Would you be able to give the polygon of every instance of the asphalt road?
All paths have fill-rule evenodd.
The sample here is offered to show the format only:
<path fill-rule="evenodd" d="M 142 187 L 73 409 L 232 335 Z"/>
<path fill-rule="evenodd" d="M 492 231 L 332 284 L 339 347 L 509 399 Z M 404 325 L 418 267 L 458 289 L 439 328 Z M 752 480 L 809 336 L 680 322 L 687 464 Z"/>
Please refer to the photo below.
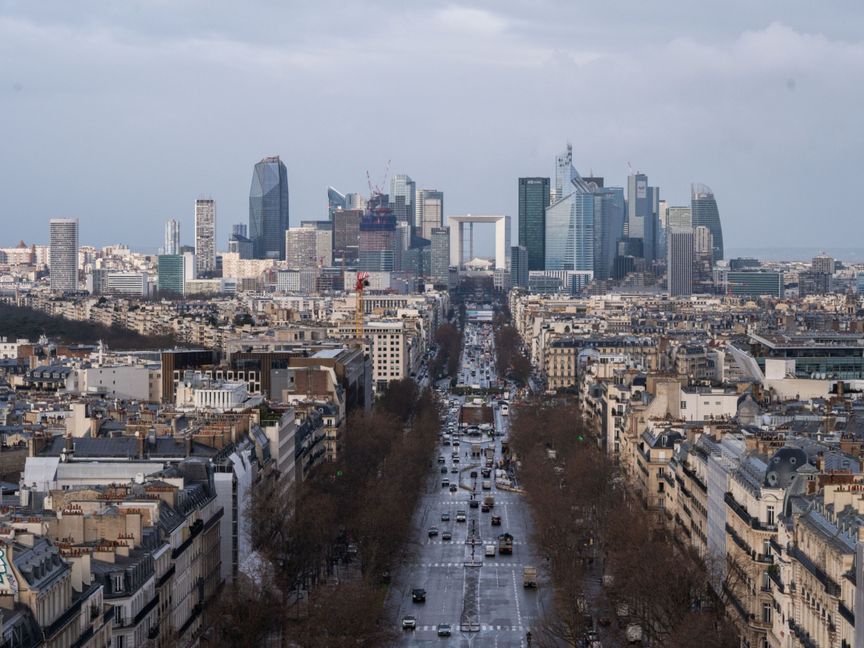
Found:
<path fill-rule="evenodd" d="M 388 603 L 394 625 L 400 628 L 403 615 L 416 616 L 416 630 L 403 630 L 397 646 L 435 645 L 467 647 L 495 647 L 526 646 L 526 633 L 539 618 L 550 594 L 540 569 L 538 589 L 523 588 L 523 565 L 540 566 L 529 540 L 530 521 L 526 503 L 519 494 L 497 489 L 493 482 L 491 491 L 481 490 L 482 478 L 470 478 L 472 468 L 480 472 L 479 460 L 469 459 L 471 441 L 467 440 L 458 447 L 460 463 L 454 464 L 451 457 L 454 446 L 441 446 L 439 454 L 446 458 L 447 475 L 441 474 L 439 465 L 426 484 L 425 493 L 415 515 L 414 536 L 401 567 L 394 576 Z M 497 535 L 508 531 L 514 538 L 513 555 L 484 557 L 484 544 L 497 542 Z M 475 488 L 478 499 L 490 493 L 496 498 L 492 512 L 483 513 L 480 508 L 470 508 L 469 501 Z M 483 362 L 476 354 L 473 367 L 463 352 L 463 368 L 470 377 L 470 369 L 490 368 L 490 382 L 495 381 L 494 362 Z M 491 327 L 487 335 L 479 335 L 477 326 L 468 324 L 465 343 L 492 344 Z M 440 485 L 445 476 L 452 481 L 458 476 L 449 471 L 454 465 L 459 468 L 459 490 L 454 493 Z M 495 423 L 506 436 L 509 418 L 500 415 L 496 405 Z M 412 588 L 426 589 L 426 603 L 412 603 Z M 452 637 L 437 637 L 437 624 L 451 624 Z M 493 443 L 500 458 L 500 437 L 484 436 L 483 448 Z M 490 526 L 491 515 L 501 515 L 501 527 Z M 466 512 L 467 522 L 455 522 L 458 509 Z M 439 535 L 429 538 L 428 528 L 438 527 Z M 452 540 L 442 540 L 444 530 L 452 533 Z M 449 513 L 450 521 L 441 521 L 441 513 Z"/>

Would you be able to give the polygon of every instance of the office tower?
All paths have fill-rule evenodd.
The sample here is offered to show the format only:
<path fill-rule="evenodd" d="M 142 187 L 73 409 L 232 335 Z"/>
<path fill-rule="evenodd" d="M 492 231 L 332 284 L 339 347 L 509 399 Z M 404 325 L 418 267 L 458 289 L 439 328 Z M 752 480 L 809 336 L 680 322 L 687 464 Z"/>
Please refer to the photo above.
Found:
<path fill-rule="evenodd" d="M 602 188 L 597 187 L 594 191 L 594 277 L 598 279 L 608 279 L 613 275 L 618 243 L 623 236 L 625 217 L 626 212 L 623 188 L 618 187 Z"/>
<path fill-rule="evenodd" d="M 450 231 L 448 227 L 441 227 L 431 229 L 431 243 L 430 276 L 434 284 L 448 284 L 450 261 Z"/>
<path fill-rule="evenodd" d="M 238 235 L 248 239 L 248 229 L 247 225 L 242 223 L 232 224 L 232 235 Z"/>
<path fill-rule="evenodd" d="M 543 270 L 545 266 L 545 221 L 546 209 L 550 203 L 550 179 L 541 177 L 527 177 L 518 179 L 519 198 L 518 211 L 518 245 L 527 249 L 529 270 Z"/>
<path fill-rule="evenodd" d="M 346 209 L 346 196 L 341 193 L 331 186 L 329 186 L 327 190 L 328 200 L 328 216 L 331 221 L 335 212 Z"/>
<path fill-rule="evenodd" d="M 400 244 L 397 238 L 396 225 L 396 219 L 386 208 L 367 213 L 361 220 L 359 227 L 359 247 L 358 270 L 372 272 L 388 272 L 394 270 L 397 257 L 397 248 Z"/>
<path fill-rule="evenodd" d="M 694 253 L 699 256 L 709 256 L 713 255 L 713 237 L 710 230 L 704 226 L 698 226 L 693 228 L 694 236 Z"/>
<path fill-rule="evenodd" d="M 546 210 L 545 227 L 545 270 L 565 270 L 594 271 L 594 201 L 593 186 L 584 182 L 572 165 L 572 147 L 568 143 L 566 152 L 556 158 L 556 199 Z"/>
<path fill-rule="evenodd" d="M 332 252 L 334 263 L 343 263 L 347 266 L 354 267 L 359 257 L 360 222 L 364 211 L 352 209 L 348 209 L 334 213 L 333 224 L 333 233 Z"/>
<path fill-rule="evenodd" d="M 408 223 L 409 227 L 413 229 L 416 225 L 415 216 L 416 188 L 416 184 L 408 175 L 398 174 L 391 177 L 390 182 L 389 205 L 398 223 Z"/>
<path fill-rule="evenodd" d="M 693 230 L 673 228 L 667 231 L 667 288 L 670 296 L 692 295 L 693 245 Z"/>
<path fill-rule="evenodd" d="M 170 219 L 165 222 L 164 241 L 163 250 L 164 254 L 178 254 L 180 246 L 180 231 L 179 222 L 174 219 Z"/>
<path fill-rule="evenodd" d="M 238 259 L 249 259 L 253 258 L 253 248 L 252 243 L 247 236 L 247 226 L 244 224 L 236 224 L 232 226 L 232 234 L 228 241 L 228 252 L 238 254 Z"/>
<path fill-rule="evenodd" d="M 185 287 L 186 275 L 185 271 L 186 265 L 185 255 L 176 254 L 172 255 L 159 255 L 157 269 L 157 285 L 160 295 L 183 295 L 185 291 Z"/>
<path fill-rule="evenodd" d="M 439 228 L 444 227 L 443 192 L 433 189 L 422 189 L 417 192 L 416 197 L 415 225 L 418 236 L 424 239 L 431 239 L 431 233 L 434 228 Z"/>
<path fill-rule="evenodd" d="M 260 259 L 284 259 L 285 232 L 289 226 L 289 194 L 286 168 L 278 156 L 265 158 L 255 165 L 250 189 L 249 210 L 249 237 L 253 244 L 253 257 Z"/>
<path fill-rule="evenodd" d="M 692 224 L 694 228 L 701 225 L 708 227 L 712 235 L 714 248 L 712 262 L 715 263 L 724 258 L 722 227 L 717 204 L 712 191 L 708 186 L 700 183 L 692 183 L 691 188 L 691 208 Z"/>
<path fill-rule="evenodd" d="M 521 246 L 511 246 L 511 287 L 516 288 L 527 288 L 529 276 L 529 253 L 527 247 Z"/>
<path fill-rule="evenodd" d="M 599 176 L 583 176 L 582 179 L 588 184 L 594 184 L 598 188 L 604 188 L 604 178 Z"/>
<path fill-rule="evenodd" d="M 329 267 L 332 263 L 332 232 L 329 228 L 317 227 L 313 224 L 306 223 L 303 227 L 295 228 L 289 228 L 286 232 L 286 260 L 288 268 L 297 269 L 312 269 L 320 267 Z"/>
<path fill-rule="evenodd" d="M 627 199 L 627 237 L 642 240 L 643 256 L 649 266 L 657 258 L 658 246 L 659 214 L 659 188 L 648 186 L 647 175 L 639 173 L 628 176 Z"/>
<path fill-rule="evenodd" d="M 365 210 L 367 205 L 367 200 L 362 194 L 356 193 L 349 193 L 345 195 L 345 202 L 346 204 L 345 209 L 350 210 Z"/>
<path fill-rule="evenodd" d="M 666 213 L 666 227 L 669 229 L 673 228 L 684 229 L 692 228 L 693 224 L 691 216 L 691 206 L 668 206 Z"/>
<path fill-rule="evenodd" d="M 78 291 L 78 254 L 79 242 L 78 219 L 50 219 L 50 287 L 53 292 Z"/>
<path fill-rule="evenodd" d="M 195 203 L 194 221 L 195 231 L 195 245 L 196 269 L 197 275 L 202 276 L 215 270 L 216 262 L 216 247 L 215 243 L 216 233 L 216 212 L 215 201 L 211 199 L 198 199 Z"/>
<path fill-rule="evenodd" d="M 695 292 L 710 292 L 711 285 L 713 284 L 713 237 L 709 229 L 704 226 L 699 226 L 693 229 L 693 283 Z"/>
<path fill-rule="evenodd" d="M 834 258 L 823 254 L 812 258 L 812 271 L 814 272 L 831 275 L 835 274 L 836 268 L 836 262 Z"/>
<path fill-rule="evenodd" d="M 783 298 L 784 294 L 784 272 L 755 270 L 751 271 L 744 271 L 727 271 L 723 279 L 724 284 L 723 288 L 726 294 L 737 296 L 759 296 L 766 295 Z M 715 243 L 715 254 L 717 248 Z"/>

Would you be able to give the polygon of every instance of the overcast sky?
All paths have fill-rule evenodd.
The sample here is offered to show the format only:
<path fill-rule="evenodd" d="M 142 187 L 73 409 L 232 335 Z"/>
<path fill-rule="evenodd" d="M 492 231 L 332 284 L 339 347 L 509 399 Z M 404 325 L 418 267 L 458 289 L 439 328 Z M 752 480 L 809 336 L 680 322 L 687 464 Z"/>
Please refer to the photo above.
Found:
<path fill-rule="evenodd" d="M 82 243 L 98 245 L 121 242 L 152 251 L 161 244 L 164 219 L 180 218 L 182 241 L 191 243 L 193 202 L 200 195 L 217 199 L 220 249 L 224 249 L 231 222 L 248 222 L 248 194 L 254 162 L 278 153 L 288 167 L 292 224 L 326 215 L 326 186 L 367 193 L 366 170 L 380 183 L 388 159 L 393 173 L 408 173 L 420 186 L 444 190 L 446 213 L 510 213 L 516 219 L 517 176 L 554 174 L 554 157 L 570 140 L 579 172 L 606 176 L 607 185 L 626 185 L 627 164 L 645 173 L 670 204 L 687 204 L 692 180 L 712 186 L 719 205 L 727 246 L 864 245 L 860 190 L 864 144 L 864 3 L 854 0 L 819 3 L 808 0 L 601 0 L 491 0 L 487 2 L 280 0 L 243 2 L 216 0 L 0 0 L 0 245 L 47 241 L 49 217 L 79 217 Z"/>

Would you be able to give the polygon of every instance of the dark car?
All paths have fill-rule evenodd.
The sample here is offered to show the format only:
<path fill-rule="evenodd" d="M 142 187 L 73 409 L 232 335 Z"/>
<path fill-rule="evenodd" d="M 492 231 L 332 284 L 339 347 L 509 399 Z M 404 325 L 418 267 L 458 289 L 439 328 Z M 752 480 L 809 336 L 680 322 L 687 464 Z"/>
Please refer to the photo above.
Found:
<path fill-rule="evenodd" d="M 426 598 L 426 590 L 421 588 L 414 588 L 412 591 L 412 601 L 416 603 L 420 603 L 425 602 Z"/>
<path fill-rule="evenodd" d="M 486 503 L 482 504 L 480 508 L 482 513 L 488 513 L 490 510 L 490 508 Z"/>
<path fill-rule="evenodd" d="M 476 478 L 478 475 L 476 470 L 472 470 L 470 473 L 470 477 L 472 478 Z"/>
<path fill-rule="evenodd" d="M 472 508 L 478 508 L 479 506 L 479 502 L 476 500 L 471 500 L 469 503 L 469 507 Z"/>
<path fill-rule="evenodd" d="M 428 530 L 428 535 L 430 538 L 438 535 L 439 531 L 437 527 L 430 527 Z"/>
<path fill-rule="evenodd" d="M 449 512 L 445 512 L 441 514 L 441 521 L 445 522 L 450 521 L 450 514 Z"/>
<path fill-rule="evenodd" d="M 442 533 L 442 541 L 450 541 L 452 538 L 452 534 L 450 531 L 446 531 Z"/>
<path fill-rule="evenodd" d="M 453 484 L 454 485 L 451 485 L 449 489 L 451 493 L 453 493 L 457 492 L 458 488 L 457 485 Z"/>
<path fill-rule="evenodd" d="M 501 526 L 501 517 L 497 515 L 493 515 L 492 517 L 491 515 L 491 525 L 494 526 Z"/>

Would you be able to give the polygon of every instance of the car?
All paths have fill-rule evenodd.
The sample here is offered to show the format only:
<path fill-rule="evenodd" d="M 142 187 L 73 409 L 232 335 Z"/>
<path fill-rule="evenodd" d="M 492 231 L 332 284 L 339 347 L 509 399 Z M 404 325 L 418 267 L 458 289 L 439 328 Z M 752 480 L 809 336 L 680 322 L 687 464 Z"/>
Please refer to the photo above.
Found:
<path fill-rule="evenodd" d="M 446 461 L 444 456 L 443 455 L 439 455 L 438 459 L 438 463 L 441 464 L 445 463 Z"/>
<path fill-rule="evenodd" d="M 441 466 L 440 472 L 443 474 L 447 474 L 448 472 L 448 470 L 446 466 Z"/>
<path fill-rule="evenodd" d="M 442 522 L 446 522 L 450 521 L 450 513 L 448 512 L 444 512 L 441 514 L 441 518 L 440 518 Z"/>
<path fill-rule="evenodd" d="M 482 504 L 480 508 L 482 513 L 488 513 L 490 510 L 490 508 L 486 503 Z"/>
<path fill-rule="evenodd" d="M 472 470 L 470 473 L 470 477 L 473 478 L 477 478 L 478 474 L 476 470 Z"/>
<path fill-rule="evenodd" d="M 491 525 L 494 526 L 501 526 L 501 517 L 497 515 L 493 515 L 492 517 L 491 515 Z"/>
<path fill-rule="evenodd" d="M 441 537 L 443 542 L 444 541 L 450 541 L 452 538 L 452 534 L 450 531 L 447 531 L 443 532 Z"/>
<path fill-rule="evenodd" d="M 451 484 L 449 489 L 451 493 L 454 493 L 458 491 L 458 489 L 457 485 L 453 484 Z"/>
<path fill-rule="evenodd" d="M 430 538 L 433 537 L 438 536 L 439 532 L 439 531 L 437 527 L 430 527 L 428 530 L 428 535 Z"/>
<path fill-rule="evenodd" d="M 416 603 L 420 603 L 425 602 L 426 598 L 426 593 L 425 589 L 419 588 L 414 588 L 412 591 L 412 601 Z"/>
<path fill-rule="evenodd" d="M 459 457 L 453 457 L 452 460 L 453 463 L 456 464 L 460 463 L 460 461 Z"/>
<path fill-rule="evenodd" d="M 402 626 L 403 630 L 412 630 L 416 629 L 416 618 L 411 615 L 407 615 L 402 618 Z"/>
<path fill-rule="evenodd" d="M 491 477 L 491 468 L 482 468 L 481 473 L 484 478 L 488 478 Z"/>
<path fill-rule="evenodd" d="M 476 500 L 472 499 L 471 501 L 470 499 L 469 506 L 471 508 L 478 508 L 479 506 L 479 502 Z"/>
<path fill-rule="evenodd" d="M 450 470 L 451 473 L 458 474 L 459 470 L 456 466 L 453 466 Z"/>
<path fill-rule="evenodd" d="M 437 635 L 440 637 L 450 637 L 452 633 L 451 626 L 450 624 L 438 624 L 437 629 Z"/>
<path fill-rule="evenodd" d="M 466 522 L 466 512 L 463 510 L 458 510 L 456 514 L 456 521 L 459 522 Z"/>
<path fill-rule="evenodd" d="M 450 486 L 450 482 L 449 478 L 443 478 L 441 482 L 441 486 L 446 488 L 446 487 Z"/>
<path fill-rule="evenodd" d="M 484 480 L 482 483 L 482 490 L 491 490 L 491 481 L 489 480 Z"/>

